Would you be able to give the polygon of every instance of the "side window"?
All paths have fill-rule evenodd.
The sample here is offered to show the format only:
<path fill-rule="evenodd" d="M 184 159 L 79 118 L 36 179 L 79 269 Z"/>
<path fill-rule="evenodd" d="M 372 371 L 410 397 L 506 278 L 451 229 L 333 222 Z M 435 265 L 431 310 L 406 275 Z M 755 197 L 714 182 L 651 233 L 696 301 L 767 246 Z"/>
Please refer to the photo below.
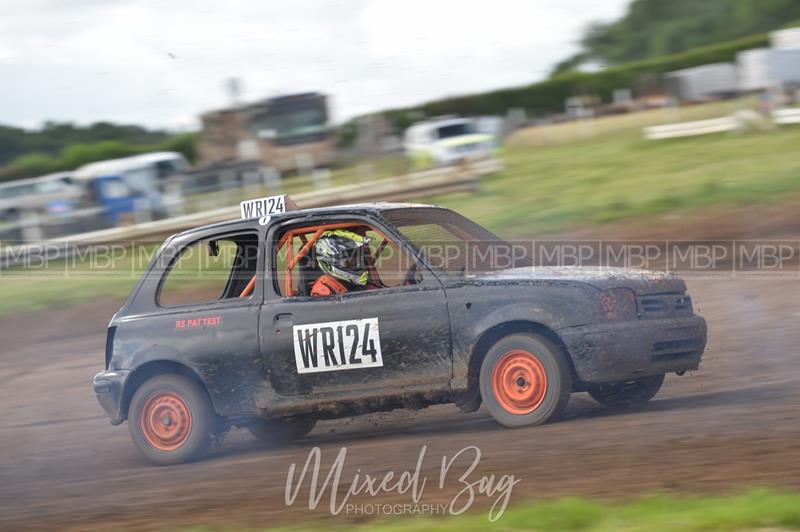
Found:
<path fill-rule="evenodd" d="M 395 241 L 385 238 L 379 233 L 371 229 L 366 232 L 366 236 L 370 238 L 370 245 L 371 255 L 374 267 L 374 273 L 384 287 L 390 288 L 403 285 L 409 276 L 411 277 L 410 284 L 416 284 L 422 281 L 422 273 L 411 268 L 416 264 L 414 258 Z"/>
<path fill-rule="evenodd" d="M 160 161 L 155 164 L 156 172 L 158 178 L 165 178 L 170 176 L 175 173 L 176 173 L 176 169 L 171 161 Z"/>
<path fill-rule="evenodd" d="M 251 296 L 253 292 L 254 276 L 257 268 L 258 242 L 257 233 L 223 237 L 218 239 L 210 238 L 196 241 L 182 249 L 166 272 L 161 284 L 157 297 L 159 305 L 168 307 L 182 305 L 203 303 L 223 299 L 230 299 Z"/>
<path fill-rule="evenodd" d="M 315 249 L 316 240 L 324 237 L 328 231 L 346 231 L 369 239 L 367 252 L 363 260 L 352 262 L 364 266 L 353 266 L 355 274 L 367 271 L 368 278 L 366 285 L 355 285 L 344 279 L 338 279 L 349 291 L 359 291 L 398 287 L 404 284 L 415 284 L 422 281 L 422 273 L 415 268 L 416 261 L 405 249 L 376 229 L 362 223 L 344 224 L 325 224 L 289 229 L 278 236 L 273 263 L 274 267 L 273 276 L 276 292 L 283 297 L 304 296 L 312 295 L 312 290 L 315 284 L 325 273 L 320 266 Z"/>

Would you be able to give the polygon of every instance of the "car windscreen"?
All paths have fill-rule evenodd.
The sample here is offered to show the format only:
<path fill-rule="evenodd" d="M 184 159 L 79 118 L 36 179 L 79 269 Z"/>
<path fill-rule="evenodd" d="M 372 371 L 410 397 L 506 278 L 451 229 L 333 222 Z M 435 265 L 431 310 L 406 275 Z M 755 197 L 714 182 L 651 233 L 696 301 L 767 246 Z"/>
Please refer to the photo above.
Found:
<path fill-rule="evenodd" d="M 452 137 L 467 135 L 475 133 L 475 128 L 471 123 L 467 122 L 451 124 L 437 128 L 437 135 L 438 139 L 444 139 Z"/>
<path fill-rule="evenodd" d="M 382 212 L 383 216 L 396 230 L 400 232 L 430 266 L 440 271 L 453 274 L 475 273 L 531 265 L 528 256 L 519 256 L 512 245 L 476 223 L 452 211 L 436 208 L 415 207 L 411 208 L 390 209 Z"/>

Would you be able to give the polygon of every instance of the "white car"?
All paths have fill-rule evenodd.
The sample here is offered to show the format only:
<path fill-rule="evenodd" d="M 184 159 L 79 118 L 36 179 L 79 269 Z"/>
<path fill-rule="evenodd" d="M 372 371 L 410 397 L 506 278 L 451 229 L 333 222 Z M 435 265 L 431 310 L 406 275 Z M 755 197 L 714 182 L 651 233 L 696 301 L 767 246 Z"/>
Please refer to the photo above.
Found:
<path fill-rule="evenodd" d="M 18 180 L 0 184 L 0 221 L 7 222 L 14 222 L 19 220 L 24 213 L 52 214 L 61 214 L 72 209 L 79 200 L 81 195 L 81 189 L 72 183 L 72 175 L 68 172 L 59 172 L 39 177 Z"/>
<path fill-rule="evenodd" d="M 424 167 L 457 164 L 467 160 L 487 159 L 494 156 L 495 148 L 495 138 L 491 135 L 479 132 L 476 122 L 468 118 L 446 118 L 416 123 L 406 130 L 404 140 L 404 146 L 406 153 L 416 167 Z"/>

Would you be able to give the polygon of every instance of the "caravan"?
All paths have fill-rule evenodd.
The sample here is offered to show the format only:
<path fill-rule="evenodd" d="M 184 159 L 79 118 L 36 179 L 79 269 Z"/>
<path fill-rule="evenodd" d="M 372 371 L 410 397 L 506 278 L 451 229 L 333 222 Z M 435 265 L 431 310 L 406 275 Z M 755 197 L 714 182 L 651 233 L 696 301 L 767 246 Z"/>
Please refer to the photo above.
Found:
<path fill-rule="evenodd" d="M 166 197 L 173 193 L 169 190 L 176 187 L 175 178 L 190 170 L 189 164 L 182 154 L 175 152 L 156 152 L 140 155 L 92 163 L 82 166 L 74 172 L 73 178 L 76 183 L 83 185 L 88 203 L 101 207 L 108 222 L 115 226 L 125 214 L 133 214 L 141 216 L 160 218 L 166 215 Z"/>

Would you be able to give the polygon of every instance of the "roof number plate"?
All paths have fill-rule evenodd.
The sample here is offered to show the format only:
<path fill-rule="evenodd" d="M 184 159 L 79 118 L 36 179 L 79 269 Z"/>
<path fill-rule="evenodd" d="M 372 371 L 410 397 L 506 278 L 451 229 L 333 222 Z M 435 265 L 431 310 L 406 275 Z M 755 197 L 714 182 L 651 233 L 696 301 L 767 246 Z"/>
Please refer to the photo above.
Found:
<path fill-rule="evenodd" d="M 277 195 L 268 197 L 242 201 L 240 204 L 240 213 L 242 219 L 251 219 L 274 215 L 297 209 L 297 207 L 292 200 L 285 195 Z"/>

